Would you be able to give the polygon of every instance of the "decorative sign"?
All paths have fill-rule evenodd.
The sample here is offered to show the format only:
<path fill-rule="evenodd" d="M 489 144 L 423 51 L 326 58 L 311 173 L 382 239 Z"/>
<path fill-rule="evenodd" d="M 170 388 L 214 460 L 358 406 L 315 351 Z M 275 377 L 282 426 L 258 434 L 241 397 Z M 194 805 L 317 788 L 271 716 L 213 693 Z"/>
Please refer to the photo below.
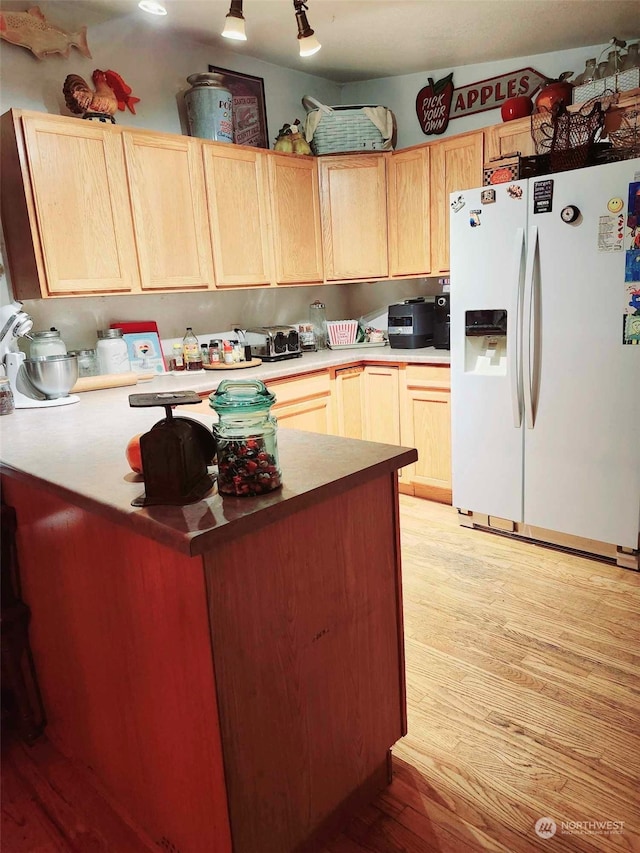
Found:
<path fill-rule="evenodd" d="M 553 178 L 541 181 L 534 181 L 534 214 L 547 213 L 552 212 L 553 186 L 554 183 Z"/>
<path fill-rule="evenodd" d="M 448 125 L 451 105 L 454 90 L 453 83 L 453 72 L 435 83 L 432 78 L 428 78 L 428 85 L 422 88 L 419 92 L 416 99 L 416 111 L 420 125 L 425 135 L 440 135 L 445 131 Z"/>
<path fill-rule="evenodd" d="M 424 135 L 441 135 L 447 128 L 449 120 L 497 108 L 507 99 L 518 96 L 531 96 L 549 79 L 532 68 L 528 67 L 511 73 L 489 78 L 454 90 L 452 73 L 434 83 L 433 78 L 428 78 L 428 84 L 419 91 L 416 100 L 416 113 Z"/>

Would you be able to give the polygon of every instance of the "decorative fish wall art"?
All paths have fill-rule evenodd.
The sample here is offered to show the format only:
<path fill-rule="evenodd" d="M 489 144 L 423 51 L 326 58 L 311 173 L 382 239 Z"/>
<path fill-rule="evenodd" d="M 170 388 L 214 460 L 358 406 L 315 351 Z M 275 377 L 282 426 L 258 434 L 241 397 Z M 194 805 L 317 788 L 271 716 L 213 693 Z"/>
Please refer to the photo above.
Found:
<path fill-rule="evenodd" d="M 42 59 L 48 55 L 58 53 L 67 59 L 72 46 L 77 48 L 84 56 L 91 58 L 86 37 L 86 26 L 82 26 L 78 32 L 70 33 L 48 22 L 37 5 L 24 12 L 0 11 L 0 38 L 13 44 L 29 48 L 38 59 Z"/>

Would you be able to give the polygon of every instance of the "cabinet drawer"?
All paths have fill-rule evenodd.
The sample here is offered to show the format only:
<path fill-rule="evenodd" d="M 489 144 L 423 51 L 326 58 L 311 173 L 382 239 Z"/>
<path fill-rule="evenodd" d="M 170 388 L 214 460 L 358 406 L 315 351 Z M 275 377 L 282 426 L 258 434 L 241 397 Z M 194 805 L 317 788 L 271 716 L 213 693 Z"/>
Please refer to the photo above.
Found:
<path fill-rule="evenodd" d="M 407 387 L 418 387 L 450 390 L 450 369 L 449 365 L 412 365 L 407 365 L 405 374 Z"/>
<path fill-rule="evenodd" d="M 270 391 L 276 395 L 276 406 L 317 396 L 330 395 L 331 391 L 329 371 L 322 371 L 317 373 L 309 374 L 301 378 L 297 377 L 288 379 L 270 381 L 266 383 Z"/>

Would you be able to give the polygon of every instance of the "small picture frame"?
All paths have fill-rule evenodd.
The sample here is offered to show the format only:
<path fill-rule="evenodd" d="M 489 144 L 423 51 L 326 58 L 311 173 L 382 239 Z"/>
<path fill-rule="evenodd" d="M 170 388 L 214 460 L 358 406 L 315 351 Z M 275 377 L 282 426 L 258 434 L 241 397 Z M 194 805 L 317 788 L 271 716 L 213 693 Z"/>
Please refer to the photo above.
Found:
<path fill-rule="evenodd" d="M 127 345 L 131 370 L 137 373 L 153 373 L 162 374 L 166 372 L 161 345 L 158 333 L 151 331 L 124 333 L 123 337 Z"/>
<path fill-rule="evenodd" d="M 224 83 L 232 94 L 233 104 L 233 141 L 237 144 L 270 149 L 266 113 L 266 105 L 263 78 L 245 74 L 216 66 L 208 65 L 209 71 L 221 74 L 224 78 Z"/>

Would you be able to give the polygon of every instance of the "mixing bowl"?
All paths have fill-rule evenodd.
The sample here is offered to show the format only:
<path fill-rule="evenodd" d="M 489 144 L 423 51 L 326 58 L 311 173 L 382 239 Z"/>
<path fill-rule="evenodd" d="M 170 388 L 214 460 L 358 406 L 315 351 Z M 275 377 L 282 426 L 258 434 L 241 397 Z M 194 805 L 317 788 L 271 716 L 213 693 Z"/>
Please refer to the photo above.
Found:
<path fill-rule="evenodd" d="M 78 365 L 76 355 L 64 355 L 54 355 L 25 359 L 24 366 L 27 376 L 33 386 L 48 399 L 54 399 L 67 396 L 78 379 Z"/>

